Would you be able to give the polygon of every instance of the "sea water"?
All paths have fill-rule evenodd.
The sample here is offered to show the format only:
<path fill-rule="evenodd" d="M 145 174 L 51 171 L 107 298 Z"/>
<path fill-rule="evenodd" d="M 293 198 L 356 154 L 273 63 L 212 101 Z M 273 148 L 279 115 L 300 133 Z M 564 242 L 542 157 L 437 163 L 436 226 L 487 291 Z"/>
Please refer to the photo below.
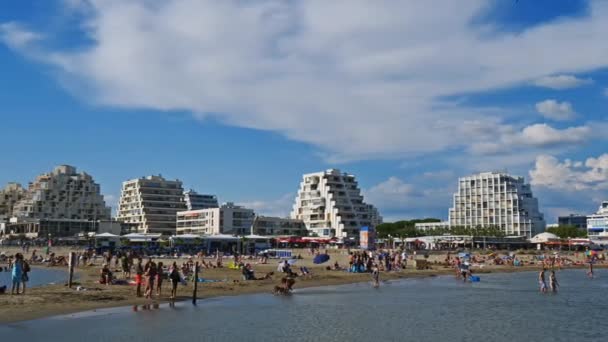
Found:
<path fill-rule="evenodd" d="M 29 280 L 27 283 L 27 287 L 33 287 L 55 283 L 63 283 L 67 282 L 67 271 L 58 269 L 44 268 L 32 267 L 30 272 L 28 274 Z M 6 285 L 9 290 L 12 285 L 11 270 L 5 271 L 0 272 L 0 286 Z"/>
<path fill-rule="evenodd" d="M 584 269 L 556 272 L 561 286 L 557 294 L 539 294 L 536 272 L 492 274 L 481 274 L 479 283 L 463 283 L 450 276 L 403 280 L 384 283 L 376 290 L 369 283 L 296 290 L 292 296 L 284 297 L 261 294 L 199 300 L 197 307 L 184 302 L 171 307 L 163 303 L 157 310 L 153 307 L 122 308 L 55 317 L 0 326 L 0 336 L 8 341 L 223 341 L 509 341 L 603 341 L 608 335 L 608 327 L 605 323 L 605 309 L 608 305 L 608 270 L 598 270 L 596 279 L 587 279 Z"/>

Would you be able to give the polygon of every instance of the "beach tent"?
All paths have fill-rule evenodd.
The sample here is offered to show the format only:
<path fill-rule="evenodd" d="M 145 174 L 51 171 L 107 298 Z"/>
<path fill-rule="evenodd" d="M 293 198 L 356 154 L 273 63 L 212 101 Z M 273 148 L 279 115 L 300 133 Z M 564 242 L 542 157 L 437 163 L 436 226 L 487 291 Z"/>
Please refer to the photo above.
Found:
<path fill-rule="evenodd" d="M 326 254 L 320 254 L 316 256 L 315 256 L 313 260 L 314 263 L 317 264 L 321 264 L 327 262 L 330 258 L 330 256 Z"/>

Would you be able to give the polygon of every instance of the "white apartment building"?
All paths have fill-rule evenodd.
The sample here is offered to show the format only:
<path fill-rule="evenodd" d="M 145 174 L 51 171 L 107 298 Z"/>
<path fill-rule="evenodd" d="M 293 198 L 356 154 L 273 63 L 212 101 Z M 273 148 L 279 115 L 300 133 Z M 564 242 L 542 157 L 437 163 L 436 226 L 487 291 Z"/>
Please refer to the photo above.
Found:
<path fill-rule="evenodd" d="M 253 210 L 238 206 L 233 203 L 229 202 L 222 205 L 218 208 L 212 208 L 184 211 L 177 212 L 177 234 L 191 234 L 214 235 L 219 234 L 242 235 L 246 235 L 250 234 L 255 215 Z"/>
<path fill-rule="evenodd" d="M 299 219 L 263 216 L 256 216 L 253 223 L 251 231 L 251 235 L 287 235 L 306 236 L 308 235 L 308 231 L 303 221 Z"/>
<path fill-rule="evenodd" d="M 160 233 L 166 235 L 173 235 L 176 231 L 176 218 L 177 212 L 185 210 L 186 206 L 183 197 L 183 189 L 181 180 L 167 180 L 160 175 L 156 176 L 149 176 L 130 180 L 123 182 L 118 211 L 117 220 L 135 225 L 138 233 Z"/>
<path fill-rule="evenodd" d="M 453 205 L 449 212 L 449 222 L 451 226 L 459 226 L 472 228 L 477 227 L 497 227 L 503 230 L 507 236 L 525 236 L 529 238 L 544 231 L 546 225 L 543 216 L 539 211 L 538 201 L 533 195 L 529 184 L 524 183 L 524 177 L 515 177 L 501 172 L 486 172 L 459 179 L 458 191 L 454 194 Z"/>
<path fill-rule="evenodd" d="M 450 229 L 450 222 L 448 221 L 442 221 L 440 222 L 425 222 L 415 223 L 415 228 L 418 230 L 423 231 L 427 231 L 435 229 Z"/>
<path fill-rule="evenodd" d="M 591 215 L 587 216 L 587 229 L 588 237 L 593 240 L 604 239 L 608 239 L 608 201 L 603 201 L 600 206 L 596 214 Z"/>
<path fill-rule="evenodd" d="M 24 198 L 26 191 L 20 184 L 11 182 L 6 185 L 4 189 L 0 190 L 0 222 L 7 220 L 13 216 L 13 210 L 16 203 Z"/>
<path fill-rule="evenodd" d="M 303 175 L 293 209 L 290 216 L 294 219 L 299 219 L 303 221 L 309 231 L 324 237 L 330 236 L 358 238 L 360 227 L 369 226 L 373 227 L 381 221 L 381 217 L 373 206 L 369 205 L 364 202 L 355 176 L 343 173 L 336 169 L 330 169 L 326 171 Z"/>
<path fill-rule="evenodd" d="M 37 177 L 34 182 L 30 183 L 22 199 L 15 203 L 12 214 L 18 219 L 44 219 L 89 220 L 109 220 L 111 216 L 111 209 L 106 206 L 104 199 L 100 192 L 100 187 L 91 176 L 83 172 L 77 173 L 75 167 L 67 165 L 59 165 L 52 172 L 43 174 Z"/>
<path fill-rule="evenodd" d="M 191 189 L 187 192 L 184 192 L 184 198 L 186 205 L 187 210 L 195 210 L 211 208 L 218 208 L 219 206 L 217 198 L 215 195 L 204 194 L 200 194 Z"/>

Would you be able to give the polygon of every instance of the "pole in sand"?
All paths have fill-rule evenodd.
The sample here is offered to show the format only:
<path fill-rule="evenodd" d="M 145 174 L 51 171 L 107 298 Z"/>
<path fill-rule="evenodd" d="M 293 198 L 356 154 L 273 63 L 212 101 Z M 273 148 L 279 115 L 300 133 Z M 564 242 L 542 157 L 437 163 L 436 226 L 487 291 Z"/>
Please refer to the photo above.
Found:
<path fill-rule="evenodd" d="M 74 269 L 75 257 L 74 252 L 70 252 L 68 262 L 69 272 L 68 287 L 71 288 L 72 286 Z"/>
<path fill-rule="evenodd" d="M 196 305 L 197 299 L 197 295 L 198 275 L 199 268 L 199 264 L 198 260 L 195 264 L 194 270 L 193 289 L 192 301 L 193 305 Z"/>

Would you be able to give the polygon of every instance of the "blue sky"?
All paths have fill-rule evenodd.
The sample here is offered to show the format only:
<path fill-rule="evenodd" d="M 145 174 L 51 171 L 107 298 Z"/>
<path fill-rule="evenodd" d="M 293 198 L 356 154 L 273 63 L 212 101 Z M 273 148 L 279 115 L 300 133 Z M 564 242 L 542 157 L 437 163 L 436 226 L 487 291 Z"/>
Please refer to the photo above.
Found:
<path fill-rule="evenodd" d="M 506 170 L 530 180 L 549 223 L 559 214 L 594 211 L 602 199 L 608 199 L 608 155 L 606 151 L 608 120 L 608 47 L 604 42 L 608 26 L 608 2 L 603 0 L 435 1 L 431 2 L 359 1 L 229 1 L 9 0 L 0 3 L 0 133 L 5 147 L 1 165 L 0 184 L 15 180 L 24 184 L 58 164 L 71 164 L 93 175 L 114 206 L 123 180 L 155 173 L 182 180 L 187 187 L 219 195 L 221 201 L 233 201 L 252 206 L 262 214 L 287 215 L 302 173 L 335 167 L 356 175 L 369 203 L 377 205 L 386 220 L 431 216 L 445 218 L 458 177 L 477 171 Z"/>

